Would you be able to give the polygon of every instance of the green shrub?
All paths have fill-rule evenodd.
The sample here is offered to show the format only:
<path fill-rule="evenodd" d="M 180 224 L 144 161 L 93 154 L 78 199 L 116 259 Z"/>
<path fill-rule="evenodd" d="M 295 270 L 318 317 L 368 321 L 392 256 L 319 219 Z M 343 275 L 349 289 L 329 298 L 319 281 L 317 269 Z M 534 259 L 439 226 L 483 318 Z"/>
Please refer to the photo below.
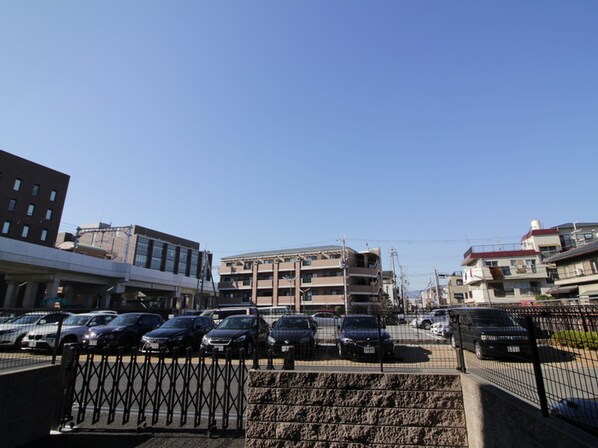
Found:
<path fill-rule="evenodd" d="M 592 332 L 588 332 L 569 330 L 558 332 L 552 335 L 551 340 L 554 344 L 564 346 L 575 348 L 581 348 L 591 350 L 598 350 L 598 332 L 590 331 Z"/>

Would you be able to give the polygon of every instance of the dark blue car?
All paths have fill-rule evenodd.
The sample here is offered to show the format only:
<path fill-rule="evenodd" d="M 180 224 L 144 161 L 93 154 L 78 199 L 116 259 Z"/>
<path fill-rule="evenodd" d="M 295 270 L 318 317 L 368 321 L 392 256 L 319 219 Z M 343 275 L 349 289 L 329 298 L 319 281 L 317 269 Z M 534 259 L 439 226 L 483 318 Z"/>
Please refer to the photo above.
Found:
<path fill-rule="evenodd" d="M 292 346 L 296 356 L 302 356 L 313 355 L 316 349 L 316 334 L 318 325 L 311 316 L 301 315 L 284 315 L 273 324 L 271 332 L 267 339 L 268 347 L 273 350 L 273 354 L 279 354 L 287 352 Z"/>
<path fill-rule="evenodd" d="M 384 324 L 379 324 L 378 320 L 375 316 L 362 314 L 357 314 L 353 315 L 348 315 L 343 319 L 337 344 L 339 355 L 341 359 L 379 357 L 380 353 L 388 359 L 394 359 L 394 343 Z"/>

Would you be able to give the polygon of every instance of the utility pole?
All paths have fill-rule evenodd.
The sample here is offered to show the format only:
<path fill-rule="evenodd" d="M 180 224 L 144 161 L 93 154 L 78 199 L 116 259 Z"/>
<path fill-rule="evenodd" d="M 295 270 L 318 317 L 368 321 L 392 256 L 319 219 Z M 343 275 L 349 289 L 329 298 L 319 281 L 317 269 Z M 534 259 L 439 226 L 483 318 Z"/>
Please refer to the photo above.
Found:
<path fill-rule="evenodd" d="M 344 300 L 345 314 L 349 313 L 348 299 L 347 286 L 347 264 L 346 249 L 346 245 L 345 236 L 343 236 L 342 241 L 343 246 L 342 257 L 341 262 L 343 270 L 343 274 L 344 296 Z"/>
<path fill-rule="evenodd" d="M 435 268 L 434 272 L 435 284 L 435 290 L 436 300 L 439 306 L 440 304 L 439 285 L 439 279 L 437 270 Z"/>

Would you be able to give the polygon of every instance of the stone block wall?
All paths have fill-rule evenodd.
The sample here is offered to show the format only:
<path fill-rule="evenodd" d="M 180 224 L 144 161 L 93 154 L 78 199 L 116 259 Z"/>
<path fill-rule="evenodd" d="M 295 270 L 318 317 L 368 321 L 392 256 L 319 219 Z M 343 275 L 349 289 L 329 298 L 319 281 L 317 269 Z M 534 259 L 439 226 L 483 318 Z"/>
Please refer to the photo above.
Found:
<path fill-rule="evenodd" d="M 291 447 L 296 448 L 425 447 L 468 447 L 463 399 L 459 375 L 312 372 L 298 371 L 250 371 L 249 378 L 246 441 L 246 447 L 281 448 Z"/>

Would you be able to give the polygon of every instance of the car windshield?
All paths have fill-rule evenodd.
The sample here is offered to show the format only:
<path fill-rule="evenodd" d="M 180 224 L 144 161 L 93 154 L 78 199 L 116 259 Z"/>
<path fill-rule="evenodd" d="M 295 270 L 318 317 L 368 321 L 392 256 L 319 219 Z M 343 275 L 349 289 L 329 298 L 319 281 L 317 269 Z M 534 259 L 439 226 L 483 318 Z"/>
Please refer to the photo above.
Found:
<path fill-rule="evenodd" d="M 504 312 L 481 312 L 472 315 L 471 318 L 472 322 L 477 325 L 483 327 L 508 327 L 519 326 L 510 315 Z"/>
<path fill-rule="evenodd" d="M 89 316 L 71 316 L 69 317 L 63 321 L 63 325 L 66 326 L 81 326 L 86 325 L 86 324 L 90 318 Z"/>
<path fill-rule="evenodd" d="M 217 328 L 220 329 L 231 329 L 244 330 L 251 329 L 254 319 L 248 316 L 232 316 L 228 317 L 221 321 Z"/>
<path fill-rule="evenodd" d="M 345 317 L 344 328 L 351 329 L 373 329 L 373 328 L 377 329 L 378 327 L 377 319 L 373 316 L 361 316 L 357 317 L 355 316 L 351 316 L 346 318 Z"/>
<path fill-rule="evenodd" d="M 309 319 L 298 319 L 292 318 L 294 319 L 280 319 L 276 326 L 277 329 L 294 330 L 305 330 L 310 328 Z"/>
<path fill-rule="evenodd" d="M 194 319 L 184 318 L 172 318 L 163 324 L 161 328 L 180 328 L 189 329 L 193 327 Z"/>
<path fill-rule="evenodd" d="M 120 315 L 109 323 L 108 325 L 112 326 L 116 326 L 131 325 L 136 324 L 140 316 L 136 315 Z"/>
<path fill-rule="evenodd" d="M 44 316 L 40 315 L 23 315 L 16 318 L 9 323 L 13 324 L 24 325 L 34 323 Z"/>

